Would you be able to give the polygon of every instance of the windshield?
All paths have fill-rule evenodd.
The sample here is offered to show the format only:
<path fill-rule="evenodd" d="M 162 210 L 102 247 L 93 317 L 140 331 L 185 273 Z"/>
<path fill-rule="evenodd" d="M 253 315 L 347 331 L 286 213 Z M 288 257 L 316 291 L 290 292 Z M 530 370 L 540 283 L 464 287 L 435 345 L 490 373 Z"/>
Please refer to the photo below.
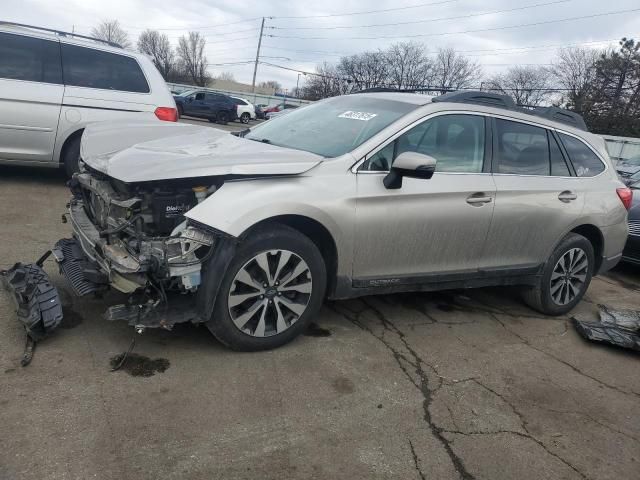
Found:
<path fill-rule="evenodd" d="M 187 90 L 183 92 L 178 95 L 180 97 L 186 97 L 191 95 L 195 93 L 197 91 L 192 89 L 193 90 Z"/>
<path fill-rule="evenodd" d="M 418 105 L 395 101 L 383 100 L 366 96 L 341 96 L 295 109 L 290 109 L 290 113 L 276 117 L 252 129 L 245 138 L 284 147 L 306 151 L 330 158 L 339 156 L 349 152 L 404 115 L 418 107 Z"/>
<path fill-rule="evenodd" d="M 624 165 L 631 166 L 640 166 L 640 156 L 630 158 L 626 159 L 622 159 L 619 163 Z"/>

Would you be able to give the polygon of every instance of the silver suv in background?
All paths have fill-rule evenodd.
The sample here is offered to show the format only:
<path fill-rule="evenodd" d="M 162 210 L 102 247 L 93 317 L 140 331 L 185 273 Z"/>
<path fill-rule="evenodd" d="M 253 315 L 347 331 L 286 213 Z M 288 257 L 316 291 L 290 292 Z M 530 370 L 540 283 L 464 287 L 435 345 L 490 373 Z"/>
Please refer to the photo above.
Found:
<path fill-rule="evenodd" d="M 478 92 L 459 92 L 436 97 L 405 93 L 372 93 L 341 96 L 314 103 L 236 135 L 215 129 L 181 124 L 153 127 L 101 124 L 87 128 L 81 145 L 85 171 L 72 177 L 69 213 L 74 238 L 60 240 L 53 251 L 73 289 L 83 295 L 109 286 L 132 295 L 129 303 L 109 307 L 106 318 L 126 320 L 141 331 L 149 327 L 169 328 L 176 322 L 204 323 L 219 340 L 235 349 L 254 350 L 279 347 L 302 332 L 325 298 L 338 299 L 381 293 L 504 285 L 520 285 L 527 304 L 546 315 L 568 313 L 585 294 L 592 277 L 609 269 L 620 260 L 627 236 L 627 214 L 632 192 L 620 182 L 607 155 L 603 139 L 586 131 L 582 117 L 556 108 L 527 111 L 515 106 L 509 97 Z M 18 267 L 7 272 L 18 294 L 30 275 Z"/>
<path fill-rule="evenodd" d="M 151 61 L 143 54 L 123 50 L 113 44 L 63 32 L 0 21 L 0 164 L 10 164 L 54 167 L 63 166 L 69 175 L 77 171 L 81 134 L 88 124 L 106 120 L 177 121 L 176 106 L 164 80 Z"/>

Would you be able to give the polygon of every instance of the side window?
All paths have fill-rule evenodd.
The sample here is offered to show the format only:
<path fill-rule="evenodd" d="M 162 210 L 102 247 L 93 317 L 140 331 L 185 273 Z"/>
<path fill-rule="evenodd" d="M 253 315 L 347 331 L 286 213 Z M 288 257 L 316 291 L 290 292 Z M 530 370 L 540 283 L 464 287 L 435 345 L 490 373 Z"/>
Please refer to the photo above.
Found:
<path fill-rule="evenodd" d="M 567 151 L 569 158 L 575 169 L 577 176 L 582 177 L 589 177 L 594 176 L 600 173 L 604 170 L 605 166 L 595 153 L 586 145 L 578 139 L 565 134 L 559 133 L 561 140 Z"/>
<path fill-rule="evenodd" d="M 130 57 L 113 53 L 62 43 L 62 50 L 64 81 L 66 85 L 140 93 L 148 93 L 150 89 L 142 71 L 136 60 Z"/>
<path fill-rule="evenodd" d="M 564 159 L 564 157 L 556 140 L 551 133 L 547 131 L 549 140 L 549 147 L 551 167 L 551 176 L 571 176 L 569 169 Z"/>
<path fill-rule="evenodd" d="M 0 33 L 0 78 L 58 84 L 62 84 L 62 77 L 60 57 L 60 44 L 56 42 L 23 36 L 4 33 Z"/>
<path fill-rule="evenodd" d="M 482 171 L 484 159 L 485 141 L 485 118 L 477 115 L 441 115 L 421 123 L 405 133 L 364 162 L 360 169 L 374 171 L 385 171 L 389 169 L 388 164 L 403 152 L 411 151 L 431 156 L 437 160 L 436 172 L 453 172 L 478 173 Z"/>
<path fill-rule="evenodd" d="M 200 101 L 205 100 L 205 93 L 201 92 L 197 93 L 196 92 L 195 99 L 196 100 Z"/>
<path fill-rule="evenodd" d="M 524 175 L 550 175 L 549 145 L 546 129 L 517 122 L 495 119 L 497 146 L 494 156 L 494 165 L 493 169 L 495 173 L 517 174 Z"/>

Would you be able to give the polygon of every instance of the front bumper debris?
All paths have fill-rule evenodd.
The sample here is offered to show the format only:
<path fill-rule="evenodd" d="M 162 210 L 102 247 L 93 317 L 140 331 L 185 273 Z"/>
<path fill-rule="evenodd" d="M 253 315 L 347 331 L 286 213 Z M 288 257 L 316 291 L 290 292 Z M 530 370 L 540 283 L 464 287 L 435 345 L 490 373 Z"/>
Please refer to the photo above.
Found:
<path fill-rule="evenodd" d="M 16 305 L 18 319 L 23 325 L 29 337 L 34 341 L 41 340 L 58 327 L 63 317 L 61 301 L 56 287 L 52 285 L 47 274 L 40 265 L 18 263 L 8 270 L 0 272 L 0 276 L 5 287 L 11 294 Z"/>
<path fill-rule="evenodd" d="M 609 343 L 621 347 L 640 351 L 640 312 L 631 310 L 619 310 L 611 309 L 603 305 L 599 305 L 599 321 L 595 321 L 587 319 L 572 318 L 577 331 L 584 338 L 592 341 Z"/>
<path fill-rule="evenodd" d="M 83 296 L 97 291 L 106 289 L 109 281 L 108 277 L 100 271 L 98 267 L 86 258 L 79 243 L 74 239 L 60 239 L 56 244 L 52 251 L 53 255 L 58 263 L 60 271 L 68 281 L 72 289 L 77 296 Z"/>

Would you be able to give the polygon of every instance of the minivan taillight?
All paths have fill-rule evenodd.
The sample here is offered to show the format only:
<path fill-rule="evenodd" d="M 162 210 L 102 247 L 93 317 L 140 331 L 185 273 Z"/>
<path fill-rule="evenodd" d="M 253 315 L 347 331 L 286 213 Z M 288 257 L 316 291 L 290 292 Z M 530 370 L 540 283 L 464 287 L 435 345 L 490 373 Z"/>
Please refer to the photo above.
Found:
<path fill-rule="evenodd" d="M 157 107 L 154 112 L 156 116 L 159 120 L 165 121 L 178 122 L 178 114 L 177 109 L 170 107 Z"/>
<path fill-rule="evenodd" d="M 627 187 L 620 187 L 616 189 L 616 191 L 618 196 L 626 209 L 629 210 L 632 203 L 633 193 L 631 189 Z"/>

